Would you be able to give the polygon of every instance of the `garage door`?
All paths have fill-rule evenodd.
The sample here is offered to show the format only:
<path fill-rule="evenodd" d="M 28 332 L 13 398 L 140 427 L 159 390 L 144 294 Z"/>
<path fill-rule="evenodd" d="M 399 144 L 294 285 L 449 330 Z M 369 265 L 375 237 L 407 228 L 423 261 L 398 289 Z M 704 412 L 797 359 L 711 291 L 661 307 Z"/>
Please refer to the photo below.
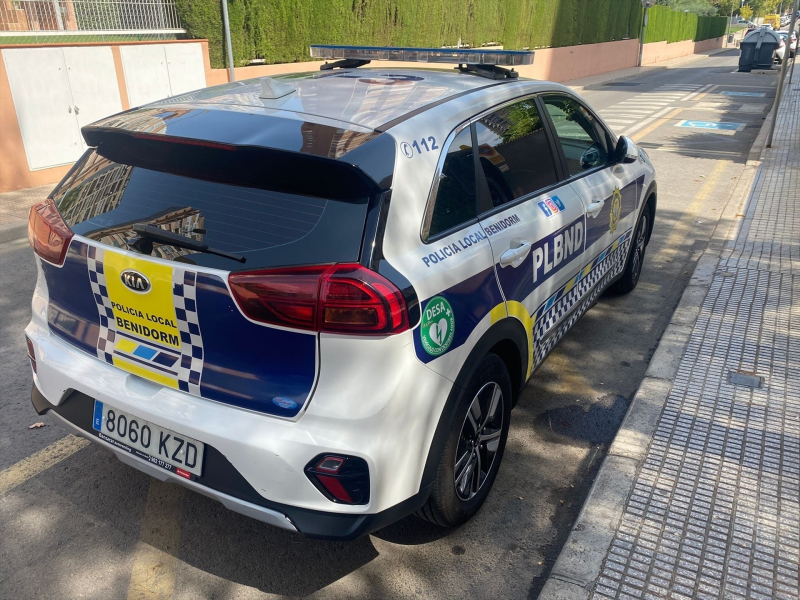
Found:
<path fill-rule="evenodd" d="M 73 47 L 68 48 L 46 48 L 4 49 L 2 53 L 29 167 L 34 170 L 72 163 L 79 158 L 84 149 L 80 126 L 122 110 L 111 50 L 107 47 Z"/>
<path fill-rule="evenodd" d="M 128 95 L 131 107 L 139 106 L 185 92 L 205 87 L 205 72 L 201 45 L 197 43 L 182 43 L 178 44 L 156 44 L 124 46 L 120 47 Z"/>

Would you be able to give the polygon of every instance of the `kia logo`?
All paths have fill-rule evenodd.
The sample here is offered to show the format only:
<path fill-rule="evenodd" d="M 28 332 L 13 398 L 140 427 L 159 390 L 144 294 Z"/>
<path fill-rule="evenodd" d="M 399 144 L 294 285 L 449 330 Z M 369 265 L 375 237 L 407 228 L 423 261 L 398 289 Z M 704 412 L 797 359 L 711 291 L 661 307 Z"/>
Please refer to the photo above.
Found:
<path fill-rule="evenodd" d="M 136 292 L 145 293 L 149 291 L 151 287 L 150 282 L 146 276 L 134 270 L 126 270 L 121 273 L 120 278 L 123 284 L 130 289 Z"/>

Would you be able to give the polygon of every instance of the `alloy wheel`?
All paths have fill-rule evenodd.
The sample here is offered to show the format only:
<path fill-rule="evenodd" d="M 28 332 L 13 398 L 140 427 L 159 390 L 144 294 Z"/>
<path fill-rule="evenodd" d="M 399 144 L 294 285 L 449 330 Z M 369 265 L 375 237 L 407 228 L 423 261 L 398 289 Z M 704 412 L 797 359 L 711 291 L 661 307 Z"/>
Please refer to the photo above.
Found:
<path fill-rule="evenodd" d="M 504 400 L 500 386 L 494 382 L 489 382 L 480 389 L 475 396 L 466 415 L 459 438 L 456 454 L 454 473 L 455 489 L 460 500 L 467 501 L 473 498 L 481 488 L 491 472 L 500 442 L 503 424 Z"/>
<path fill-rule="evenodd" d="M 636 235 L 634 253 L 632 259 L 633 263 L 631 269 L 631 275 L 634 282 L 638 277 L 643 261 L 645 249 L 647 226 L 647 214 L 643 215 Z"/>

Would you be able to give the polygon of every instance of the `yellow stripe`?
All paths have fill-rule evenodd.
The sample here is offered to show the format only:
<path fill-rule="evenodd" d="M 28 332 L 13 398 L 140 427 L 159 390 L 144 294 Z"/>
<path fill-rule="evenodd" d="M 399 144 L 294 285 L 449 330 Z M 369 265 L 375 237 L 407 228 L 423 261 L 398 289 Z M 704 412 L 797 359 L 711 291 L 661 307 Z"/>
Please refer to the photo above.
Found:
<path fill-rule="evenodd" d="M 72 435 L 68 435 L 6 469 L 0 472 L 0 495 L 7 493 L 32 478 L 72 455 L 88 445 L 90 441 Z"/>
<path fill-rule="evenodd" d="M 586 266 L 586 267 L 581 274 L 581 278 L 586 277 L 591 271 L 593 266 L 593 262 Z"/>
<path fill-rule="evenodd" d="M 177 389 L 178 385 L 177 381 L 169 376 L 156 373 L 131 362 L 125 360 L 117 356 L 113 356 L 114 365 L 134 374 L 165 386 Z"/>
<path fill-rule="evenodd" d="M 507 317 L 507 312 L 505 303 L 500 303 L 491 309 L 490 314 L 490 319 L 492 324 L 493 324 Z"/>
<path fill-rule="evenodd" d="M 138 346 L 138 344 L 129 339 L 120 337 L 120 340 L 116 343 L 115 349 L 127 353 L 133 353 Z"/>
<path fill-rule="evenodd" d="M 684 109 L 678 108 L 668 114 L 664 117 L 654 122 L 647 127 L 631 136 L 633 141 L 637 142 L 653 131 L 679 114 Z"/>
<path fill-rule="evenodd" d="M 140 534 L 140 538 L 137 542 L 128 593 L 127 600 L 169 600 L 174 595 L 180 535 L 180 524 L 185 488 L 151 479 Z"/>
<path fill-rule="evenodd" d="M 519 302 L 515 301 L 506 301 L 509 316 L 514 317 L 520 320 L 526 332 L 528 343 L 528 362 L 526 378 L 530 376 L 532 370 L 534 357 L 533 338 L 533 329 L 534 321 L 525 306 Z"/>
<path fill-rule="evenodd" d="M 703 206 L 716 186 L 728 163 L 724 161 L 718 161 L 716 166 L 690 205 L 684 210 L 683 214 L 672 230 L 661 248 L 654 258 L 654 262 L 659 263 L 673 259 L 679 250 L 692 225 Z"/>
<path fill-rule="evenodd" d="M 575 278 L 574 278 L 568 282 L 564 288 L 564 294 L 568 293 L 571 290 L 575 283 Z"/>
<path fill-rule="evenodd" d="M 701 100 L 707 95 L 719 87 L 719 85 L 715 85 L 710 88 L 704 92 L 693 98 L 691 100 L 696 102 Z M 741 86 L 736 86 L 739 87 Z"/>

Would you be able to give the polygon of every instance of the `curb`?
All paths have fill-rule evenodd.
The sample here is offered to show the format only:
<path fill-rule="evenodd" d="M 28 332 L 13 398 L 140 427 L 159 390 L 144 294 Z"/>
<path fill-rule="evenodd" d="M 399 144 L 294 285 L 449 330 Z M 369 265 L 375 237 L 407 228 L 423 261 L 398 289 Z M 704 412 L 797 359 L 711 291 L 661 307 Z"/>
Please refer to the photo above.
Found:
<path fill-rule="evenodd" d="M 639 67 L 634 67 L 642 70 L 635 73 L 630 73 L 626 75 L 614 77 L 613 75 L 607 79 L 603 79 L 596 82 L 581 86 L 570 86 L 568 81 L 562 83 L 569 87 L 574 91 L 580 93 L 585 90 L 598 88 L 610 83 L 618 82 L 636 78 L 652 73 L 670 69 L 699 59 L 708 57 L 735 49 L 735 48 L 728 47 L 713 50 L 706 53 L 700 53 L 688 55 L 684 57 L 679 57 L 685 59 L 665 65 L 656 64 Z M 668 59 L 672 61 L 677 59 Z"/>
<path fill-rule="evenodd" d="M 22 221 L 18 223 L 16 222 L 0 226 L 0 243 L 3 243 L 27 237 L 27 221 Z"/>
<path fill-rule="evenodd" d="M 681 359 L 719 263 L 720 256 L 727 242 L 735 238 L 742 221 L 743 207 L 749 199 L 767 135 L 769 118 L 767 118 L 754 142 L 750 157 L 733 191 L 671 319 L 660 340 L 643 379 L 602 464 L 585 502 L 539 596 L 539 600 L 589 600 L 633 486 L 636 472 L 643 461 L 669 393 Z"/>

